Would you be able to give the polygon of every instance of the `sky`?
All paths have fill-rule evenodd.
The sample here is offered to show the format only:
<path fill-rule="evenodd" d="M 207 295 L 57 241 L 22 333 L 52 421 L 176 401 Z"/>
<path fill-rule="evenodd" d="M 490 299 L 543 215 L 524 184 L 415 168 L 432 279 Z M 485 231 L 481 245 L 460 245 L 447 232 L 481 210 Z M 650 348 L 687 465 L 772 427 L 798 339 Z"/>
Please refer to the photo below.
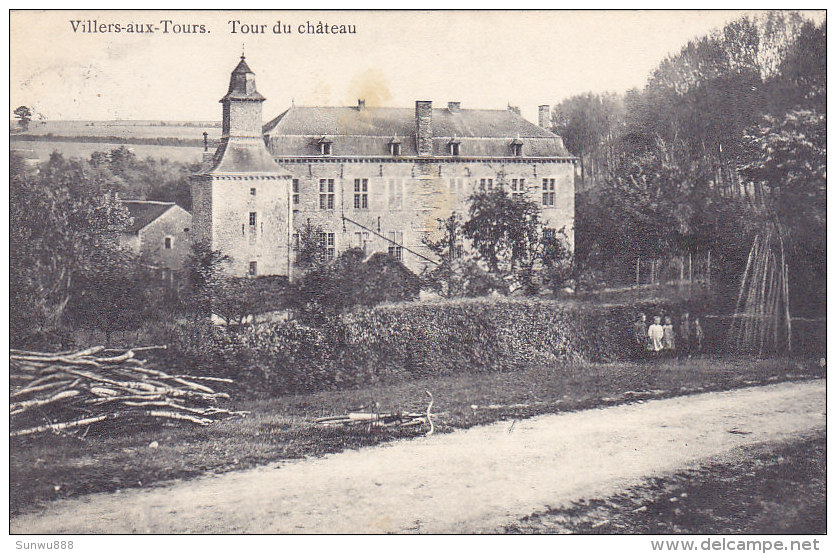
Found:
<path fill-rule="evenodd" d="M 243 47 L 260 92 L 268 99 L 264 106 L 265 122 L 292 105 L 354 105 L 362 97 L 369 106 L 413 107 L 415 100 L 432 100 L 437 107 L 459 100 L 464 108 L 503 109 L 509 104 L 521 107 L 523 116 L 535 122 L 539 104 L 556 104 L 567 97 L 584 92 L 621 92 L 643 85 L 651 71 L 668 54 L 676 53 L 688 40 L 703 35 L 748 12 L 716 11 L 481 11 L 413 12 L 187 11 L 43 11 L 11 12 L 10 23 L 10 110 L 24 104 L 50 119 L 95 119 L 220 120 L 219 99 L 227 92 L 230 71 L 237 65 Z M 160 29 L 153 34 L 85 33 L 76 21 L 104 24 L 149 24 Z M 308 22 L 355 26 L 356 34 L 318 34 L 298 33 Z M 207 33 L 163 33 L 165 20 L 170 20 L 169 27 L 203 25 Z M 266 27 L 264 34 L 233 32 L 231 21 Z M 273 34 L 277 22 L 291 26 L 291 33 Z"/>

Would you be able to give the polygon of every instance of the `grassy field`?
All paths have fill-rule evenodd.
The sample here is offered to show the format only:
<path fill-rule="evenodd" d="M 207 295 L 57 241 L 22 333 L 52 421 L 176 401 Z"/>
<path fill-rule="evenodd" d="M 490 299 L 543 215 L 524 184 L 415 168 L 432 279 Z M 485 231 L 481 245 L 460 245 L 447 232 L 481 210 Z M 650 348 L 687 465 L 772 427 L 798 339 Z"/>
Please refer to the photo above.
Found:
<path fill-rule="evenodd" d="M 318 455 L 424 434 L 425 427 L 411 430 L 382 429 L 369 432 L 365 429 L 322 428 L 313 423 L 314 418 L 364 409 L 371 411 L 377 403 L 381 412 L 395 410 L 424 411 L 427 389 L 435 396 L 436 432 L 444 432 L 502 420 L 701 392 L 825 375 L 817 363 L 794 360 L 696 359 L 661 361 L 651 363 L 559 364 L 508 373 L 451 376 L 357 389 L 234 403 L 236 409 L 249 410 L 252 414 L 244 419 L 228 420 L 204 428 L 182 427 L 123 427 L 104 433 L 91 430 L 86 436 L 54 435 L 12 440 L 10 447 L 10 507 L 12 514 L 33 509 L 41 502 L 88 493 L 146 486 L 166 480 L 191 477 L 207 472 L 222 472 L 290 459 Z"/>
<path fill-rule="evenodd" d="M 34 136 L 44 136 L 48 135 L 80 137 L 113 136 L 140 139 L 167 137 L 173 138 L 202 140 L 204 131 L 209 133 L 209 138 L 213 140 L 219 138 L 221 129 L 219 122 L 180 122 L 176 121 L 166 122 L 118 120 L 106 121 L 33 121 L 25 132 L 16 133 Z"/>
<path fill-rule="evenodd" d="M 508 533 L 661 534 L 826 534 L 826 437 L 821 435 L 778 446 L 773 445 L 750 448 L 746 454 L 729 461 L 712 463 L 665 477 L 655 478 L 610 498 L 585 500 L 565 509 L 557 509 L 527 517 L 517 524 L 503 530 Z"/>
<path fill-rule="evenodd" d="M 38 158 L 43 161 L 48 160 L 51 154 L 56 151 L 68 158 L 74 157 L 87 159 L 95 152 L 109 152 L 122 145 L 116 143 L 88 142 L 38 141 L 18 141 L 12 140 L 10 143 L 12 148 L 33 151 Z M 176 146 L 125 144 L 138 158 L 143 159 L 149 157 L 157 159 L 165 159 L 187 163 L 199 163 L 202 158 L 203 148 L 196 146 Z"/>

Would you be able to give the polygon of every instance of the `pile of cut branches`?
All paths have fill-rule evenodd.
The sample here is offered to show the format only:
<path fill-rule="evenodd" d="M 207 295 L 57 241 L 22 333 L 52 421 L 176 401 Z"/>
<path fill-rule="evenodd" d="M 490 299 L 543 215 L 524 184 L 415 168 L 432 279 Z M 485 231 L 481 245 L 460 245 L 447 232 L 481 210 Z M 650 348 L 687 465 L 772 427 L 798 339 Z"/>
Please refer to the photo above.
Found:
<path fill-rule="evenodd" d="M 148 367 L 145 360 L 137 359 L 135 352 L 163 347 L 145 347 L 121 352 L 98 346 L 82 350 L 47 353 L 16 350 L 10 350 L 10 437 L 77 429 L 114 420 L 131 424 L 143 421 L 173 421 L 205 425 L 217 420 L 245 414 L 216 407 L 217 400 L 229 398 L 228 394 L 214 390 L 205 383 L 232 383 L 230 379 L 189 375 L 173 375 Z"/>

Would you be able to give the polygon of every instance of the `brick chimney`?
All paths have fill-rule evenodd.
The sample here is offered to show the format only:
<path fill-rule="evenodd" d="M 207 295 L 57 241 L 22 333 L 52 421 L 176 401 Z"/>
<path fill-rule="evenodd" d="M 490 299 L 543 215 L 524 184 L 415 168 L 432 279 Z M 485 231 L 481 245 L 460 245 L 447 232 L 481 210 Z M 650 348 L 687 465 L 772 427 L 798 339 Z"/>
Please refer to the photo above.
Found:
<path fill-rule="evenodd" d="M 550 129 L 550 105 L 540 105 L 538 108 L 538 122 L 539 126 L 545 129 Z"/>
<path fill-rule="evenodd" d="M 461 102 L 455 101 L 457 102 L 448 102 L 448 111 L 451 113 L 459 113 L 461 110 Z"/>
<path fill-rule="evenodd" d="M 214 153 L 209 151 L 208 138 L 208 132 L 203 132 L 203 142 L 204 150 L 202 156 L 202 160 L 204 169 L 211 169 L 214 159 Z"/>
<path fill-rule="evenodd" d="M 417 153 L 419 157 L 427 157 L 432 156 L 433 152 L 432 137 L 433 137 L 432 128 L 432 101 L 419 101 L 415 102 L 416 138 Z"/>

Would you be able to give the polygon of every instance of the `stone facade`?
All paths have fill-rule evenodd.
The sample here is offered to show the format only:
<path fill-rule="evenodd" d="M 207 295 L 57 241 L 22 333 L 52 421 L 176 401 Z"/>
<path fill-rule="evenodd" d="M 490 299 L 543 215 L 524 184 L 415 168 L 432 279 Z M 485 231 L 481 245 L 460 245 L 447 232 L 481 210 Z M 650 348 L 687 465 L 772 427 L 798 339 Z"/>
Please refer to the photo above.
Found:
<path fill-rule="evenodd" d="M 573 241 L 574 199 L 574 164 L 564 161 L 529 162 L 523 161 L 426 161 L 420 169 L 413 161 L 334 161 L 315 163 L 278 158 L 278 162 L 292 173 L 298 202 L 293 203 L 294 233 L 308 222 L 321 227 L 325 233 L 334 233 L 335 254 L 355 246 L 365 248 L 367 252 L 382 251 L 399 255 L 406 266 L 418 273 L 429 263 L 425 258 L 432 258 L 431 254 L 423 245 L 423 236 L 437 233 L 438 219 L 445 219 L 454 211 L 467 218 L 468 197 L 482 186 L 503 186 L 510 191 L 512 186 L 529 199 L 543 204 L 543 179 L 548 179 L 547 188 L 551 189 L 554 178 L 554 198 L 548 197 L 549 205 L 543 205 L 542 217 L 548 226 L 557 229 L 563 228 Z M 334 179 L 334 200 L 332 209 L 320 209 L 320 179 Z M 400 250 L 388 239 L 402 237 Z M 355 193 L 355 182 L 360 180 L 360 191 Z M 362 192 L 364 179 L 366 192 Z"/>
<path fill-rule="evenodd" d="M 192 215 L 187 211 L 174 203 L 135 201 L 126 201 L 125 203 L 136 223 L 121 237 L 120 244 L 140 257 L 140 261 L 147 266 L 176 272 L 182 270 L 185 262 L 190 254 L 192 224 Z"/>
<path fill-rule="evenodd" d="M 221 145 L 201 174 L 193 177 L 192 196 L 196 235 L 233 258 L 232 273 L 294 275 L 293 236 L 308 222 L 323 228 L 330 253 L 335 256 L 352 246 L 390 253 L 418 274 L 434 256 L 422 245 L 424 235 L 437 233 L 438 221 L 457 211 L 466 219 L 468 196 L 480 187 L 505 187 L 508 192 L 522 194 L 542 205 L 542 216 L 550 228 L 563 229 L 573 240 L 575 159 L 565 151 L 561 138 L 507 110 L 468 110 L 451 101 L 446 108 L 433 108 L 431 101 L 417 101 L 414 111 L 398 108 L 368 108 L 361 99 L 356 107 L 292 107 L 261 128 L 261 96 L 255 89 L 254 76 L 243 60 L 232 74 L 229 91 L 223 100 L 224 129 Z M 548 106 L 540 107 L 540 124 L 548 121 Z M 255 141 L 255 129 L 264 134 Z"/>
<path fill-rule="evenodd" d="M 196 215 L 194 222 L 196 230 L 195 239 L 210 244 L 213 249 L 220 250 L 231 258 L 227 268 L 233 275 L 289 275 L 291 214 L 289 210 L 289 179 L 270 175 L 214 175 L 210 177 L 193 179 L 192 186 L 193 209 Z"/>
<path fill-rule="evenodd" d="M 265 98 L 256 91 L 254 75 L 242 56 L 241 61 L 232 73 L 229 90 L 221 100 L 223 117 L 221 143 L 213 156 L 208 156 L 202 172 L 192 177 L 191 187 L 194 216 L 195 240 L 227 255 L 230 259 L 227 269 L 234 276 L 290 275 L 290 243 L 292 226 L 290 204 L 290 174 L 282 170 L 274 161 L 265 146 L 262 136 L 262 104 Z"/>

